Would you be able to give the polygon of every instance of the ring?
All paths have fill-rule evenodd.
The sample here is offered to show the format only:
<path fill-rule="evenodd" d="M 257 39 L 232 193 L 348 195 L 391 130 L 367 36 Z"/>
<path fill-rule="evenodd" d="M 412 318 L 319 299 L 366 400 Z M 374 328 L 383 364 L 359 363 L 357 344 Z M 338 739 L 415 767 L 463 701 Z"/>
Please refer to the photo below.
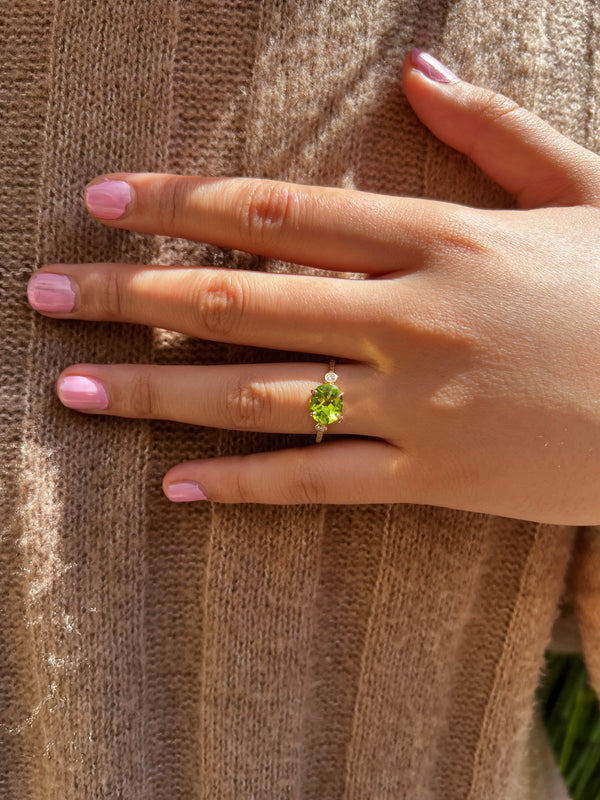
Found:
<path fill-rule="evenodd" d="M 321 442 L 328 425 L 342 420 L 343 400 L 344 395 L 334 383 L 339 378 L 335 371 L 335 359 L 331 359 L 329 363 L 329 369 L 324 377 L 324 382 L 312 390 L 309 407 L 311 416 L 316 423 L 315 428 L 316 432 L 316 444 Z"/>

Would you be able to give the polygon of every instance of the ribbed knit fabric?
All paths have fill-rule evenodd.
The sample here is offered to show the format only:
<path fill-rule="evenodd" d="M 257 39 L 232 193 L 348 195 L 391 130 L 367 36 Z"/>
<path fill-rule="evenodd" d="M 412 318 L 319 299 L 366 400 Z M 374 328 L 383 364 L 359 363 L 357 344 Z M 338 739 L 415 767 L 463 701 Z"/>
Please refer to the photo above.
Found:
<path fill-rule="evenodd" d="M 139 326 L 44 319 L 27 306 L 24 287 L 32 270 L 48 263 L 113 261 L 299 271 L 299 267 L 199 244 L 108 229 L 91 220 L 81 201 L 84 184 L 99 173 L 118 171 L 162 171 L 209 175 L 249 175 L 431 198 L 489 208 L 510 206 L 513 202 L 464 158 L 440 143 L 416 119 L 401 91 L 399 69 L 410 46 L 428 48 L 465 79 L 505 92 L 579 142 L 600 152 L 600 15 L 594 0 L 275 0 L 11 0 L 1 15 L 0 268 L 3 326 L 0 342 L 0 688 L 0 800 L 401 800 L 527 800 L 543 795 L 544 776 L 531 760 L 540 748 L 529 746 L 535 691 L 571 553 L 575 530 L 435 508 L 399 505 L 363 507 L 174 505 L 164 498 L 159 484 L 166 469 L 187 458 L 255 452 L 303 442 L 302 437 L 218 431 L 170 423 L 78 415 L 60 406 L 53 388 L 60 369 L 77 362 L 233 363 L 298 357 L 200 341 Z M 599 641 L 598 583 L 580 597 L 583 650 Z M 580 586 L 593 584 L 581 539 L 578 550 Z M 588 551 L 598 544 L 589 530 Z"/>

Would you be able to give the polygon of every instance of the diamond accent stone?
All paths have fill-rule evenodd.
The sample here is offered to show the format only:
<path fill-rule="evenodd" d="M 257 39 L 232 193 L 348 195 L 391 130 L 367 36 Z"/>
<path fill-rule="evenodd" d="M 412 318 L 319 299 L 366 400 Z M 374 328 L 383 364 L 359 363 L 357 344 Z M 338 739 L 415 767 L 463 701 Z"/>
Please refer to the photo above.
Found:
<path fill-rule="evenodd" d="M 325 382 L 329 384 L 333 384 L 337 381 L 338 377 L 338 376 L 335 372 L 331 371 L 326 374 L 324 378 Z"/>

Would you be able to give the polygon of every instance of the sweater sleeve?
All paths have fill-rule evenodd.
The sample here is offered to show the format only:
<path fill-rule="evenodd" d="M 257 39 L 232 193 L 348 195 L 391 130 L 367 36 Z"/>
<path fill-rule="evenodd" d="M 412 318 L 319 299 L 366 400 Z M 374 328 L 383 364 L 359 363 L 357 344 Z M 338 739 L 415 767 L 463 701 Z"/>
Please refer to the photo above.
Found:
<path fill-rule="evenodd" d="M 582 648 L 588 671 L 591 684 L 600 697 L 600 525 L 581 529 L 576 539 L 572 569 L 572 575 L 575 611 L 581 638 Z"/>

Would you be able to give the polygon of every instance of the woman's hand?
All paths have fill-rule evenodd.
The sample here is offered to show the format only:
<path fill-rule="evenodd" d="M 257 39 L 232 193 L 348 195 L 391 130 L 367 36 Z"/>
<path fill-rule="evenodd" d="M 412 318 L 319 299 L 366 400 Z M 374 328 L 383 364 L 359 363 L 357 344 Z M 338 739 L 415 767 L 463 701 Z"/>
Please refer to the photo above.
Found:
<path fill-rule="evenodd" d="M 324 443 L 276 452 L 201 460 L 175 465 L 164 478 L 164 490 L 171 499 L 267 503 L 422 503 L 560 524 L 600 524 L 600 244 L 600 159 L 501 95 L 464 83 L 426 54 L 413 50 L 403 66 L 404 91 L 419 117 L 439 138 L 470 157 L 518 200 L 520 210 L 485 211 L 441 202 L 243 178 L 207 178 L 154 174 L 115 174 L 95 179 L 86 191 L 87 208 L 103 223 L 124 229 L 189 238 L 330 270 L 369 273 L 366 281 L 189 267 L 182 268 L 111 264 L 48 265 L 33 276 L 28 290 L 35 309 L 57 318 L 136 322 L 216 341 L 320 354 L 323 363 L 285 363 L 227 366 L 73 365 L 57 381 L 63 404 L 90 413 L 165 419 L 221 428 L 299 433 L 315 431 L 308 407 L 312 389 L 322 382 L 331 356 L 337 359 L 338 386 L 344 393 L 344 420 L 329 426 Z"/>

